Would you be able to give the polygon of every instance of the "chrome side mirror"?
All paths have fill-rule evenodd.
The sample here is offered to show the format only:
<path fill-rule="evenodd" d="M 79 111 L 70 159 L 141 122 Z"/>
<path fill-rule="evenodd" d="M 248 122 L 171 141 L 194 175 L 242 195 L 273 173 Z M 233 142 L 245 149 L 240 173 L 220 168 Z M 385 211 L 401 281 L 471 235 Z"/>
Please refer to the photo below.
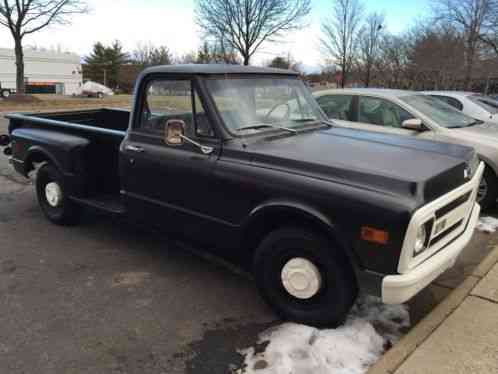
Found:
<path fill-rule="evenodd" d="M 214 148 L 209 146 L 205 146 L 191 139 L 185 135 L 185 131 L 186 125 L 183 120 L 176 119 L 172 119 L 167 121 L 166 126 L 165 137 L 165 141 L 168 145 L 177 146 L 182 145 L 186 142 L 191 144 L 195 146 L 200 149 L 203 154 L 207 155 L 211 154 L 214 150 Z"/>
<path fill-rule="evenodd" d="M 414 119 L 410 119 L 403 121 L 402 126 L 402 128 L 408 129 L 410 130 L 421 131 L 425 130 L 422 120 L 421 120 L 417 118 L 412 118 Z"/>
<path fill-rule="evenodd" d="M 182 145 L 184 141 L 183 137 L 185 133 L 185 122 L 181 120 L 176 119 L 172 119 L 167 121 L 166 125 L 165 138 L 165 142 L 169 145 L 175 146 Z"/>

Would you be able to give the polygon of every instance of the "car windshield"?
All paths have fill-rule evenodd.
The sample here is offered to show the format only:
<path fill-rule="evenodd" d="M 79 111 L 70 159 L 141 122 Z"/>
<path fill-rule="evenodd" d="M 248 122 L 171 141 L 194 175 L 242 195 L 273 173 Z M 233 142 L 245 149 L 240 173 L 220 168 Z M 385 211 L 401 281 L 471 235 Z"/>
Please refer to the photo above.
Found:
<path fill-rule="evenodd" d="M 481 122 L 462 113 L 450 105 L 436 98 L 426 95 L 412 95 L 401 97 L 400 99 L 431 119 L 439 125 L 448 128 L 459 128 L 471 126 Z"/>
<path fill-rule="evenodd" d="M 484 109 L 489 113 L 494 114 L 498 113 L 498 101 L 495 100 L 490 97 L 488 97 L 481 95 L 471 95 L 473 96 L 469 96 L 469 99 L 479 106 Z"/>
<path fill-rule="evenodd" d="M 224 121 L 230 132 L 241 135 L 247 135 L 275 129 L 294 131 L 293 129 L 304 124 L 325 120 L 316 102 L 301 80 L 293 78 L 280 78 L 271 77 L 267 78 L 207 79 L 207 86 Z"/>

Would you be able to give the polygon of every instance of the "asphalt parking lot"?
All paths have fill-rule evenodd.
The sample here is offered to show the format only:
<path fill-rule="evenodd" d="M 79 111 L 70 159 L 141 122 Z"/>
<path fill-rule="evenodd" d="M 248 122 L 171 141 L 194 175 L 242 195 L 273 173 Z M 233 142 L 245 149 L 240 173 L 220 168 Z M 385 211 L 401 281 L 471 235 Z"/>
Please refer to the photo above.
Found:
<path fill-rule="evenodd" d="M 254 344 L 258 334 L 273 324 L 280 323 L 259 297 L 252 281 L 230 266 L 200 255 L 203 249 L 190 250 L 187 245 L 107 217 L 87 213 L 82 224 L 73 228 L 61 228 L 48 223 L 39 211 L 32 185 L 12 172 L 4 155 L 0 155 L 0 373 L 52 373 L 225 373 L 231 367 L 239 367 L 243 359 L 236 351 Z M 410 303 L 411 316 L 414 323 L 421 319 L 471 271 L 498 241 L 498 236 L 476 233 L 474 240 L 461 257 L 458 264 Z M 0 133 L 6 133 L 7 121 L 0 117 Z"/>

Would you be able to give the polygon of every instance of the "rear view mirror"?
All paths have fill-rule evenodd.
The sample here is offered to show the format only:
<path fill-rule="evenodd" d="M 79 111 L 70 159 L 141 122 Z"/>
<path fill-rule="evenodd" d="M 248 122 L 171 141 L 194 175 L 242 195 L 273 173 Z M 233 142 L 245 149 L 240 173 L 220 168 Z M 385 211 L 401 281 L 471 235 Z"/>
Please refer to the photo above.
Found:
<path fill-rule="evenodd" d="M 185 127 L 185 122 L 181 120 L 176 119 L 172 119 L 167 121 L 166 125 L 165 138 L 165 142 L 169 145 L 181 145 L 184 143 Z"/>
<path fill-rule="evenodd" d="M 411 119 L 410 119 L 403 121 L 402 126 L 402 127 L 406 129 L 418 131 L 422 131 L 424 130 L 424 126 L 422 120 L 415 118 Z"/>

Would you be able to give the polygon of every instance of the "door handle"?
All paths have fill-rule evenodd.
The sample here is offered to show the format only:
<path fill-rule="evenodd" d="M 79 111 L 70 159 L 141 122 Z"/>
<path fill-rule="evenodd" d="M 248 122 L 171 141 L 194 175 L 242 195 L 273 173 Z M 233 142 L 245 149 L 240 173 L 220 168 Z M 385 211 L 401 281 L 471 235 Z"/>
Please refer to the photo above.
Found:
<path fill-rule="evenodd" d="M 144 151 L 145 150 L 141 147 L 132 145 L 126 145 L 125 148 L 126 150 L 138 153 L 143 153 Z"/>

